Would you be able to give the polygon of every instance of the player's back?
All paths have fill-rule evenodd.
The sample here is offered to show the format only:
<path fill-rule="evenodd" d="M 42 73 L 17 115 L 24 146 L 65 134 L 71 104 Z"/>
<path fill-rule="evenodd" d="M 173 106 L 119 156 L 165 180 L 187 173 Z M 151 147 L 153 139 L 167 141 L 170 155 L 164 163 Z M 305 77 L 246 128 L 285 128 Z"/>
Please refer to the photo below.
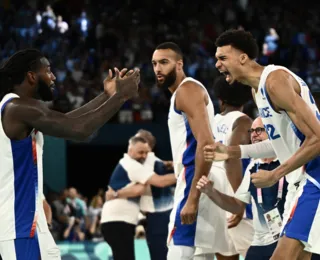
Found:
<path fill-rule="evenodd" d="M 176 109 L 175 104 L 176 95 L 177 91 L 175 91 L 171 98 L 170 110 L 169 111 L 168 122 L 170 137 L 174 168 L 175 174 L 179 175 L 184 168 L 190 166 L 194 166 L 195 160 L 195 156 L 197 144 L 195 137 L 194 137 L 185 113 Z M 214 107 L 211 100 L 208 94 L 208 99 L 207 110 L 210 124 L 212 130 L 214 118 Z M 200 86 L 208 93 L 206 89 L 202 83 L 190 77 L 186 77 L 180 84 L 178 88 L 185 82 L 192 81 L 196 83 Z"/>
<path fill-rule="evenodd" d="M 7 94 L 0 103 L 0 167 L 0 241 L 20 238 L 33 237 L 35 233 L 37 218 L 43 216 L 42 199 L 43 189 L 42 164 L 43 142 L 43 134 L 34 130 L 27 138 L 20 140 L 12 140 L 8 138 L 3 129 L 3 114 L 5 107 L 10 100 L 14 98 L 20 98 L 15 94 Z"/>
<path fill-rule="evenodd" d="M 266 91 L 266 79 L 270 73 L 276 70 L 284 70 L 293 76 L 299 84 L 301 91 L 300 95 L 316 116 L 320 119 L 320 115 L 310 91 L 306 83 L 302 79 L 286 68 L 281 66 L 269 65 L 264 70 L 261 76 L 258 90 L 255 97 L 259 112 L 270 140 L 280 162 L 283 163 L 287 160 L 297 151 L 304 141 L 305 137 L 296 126 L 285 111 L 278 112 L 274 110 L 269 97 Z M 319 183 L 320 181 L 320 158 L 319 156 L 314 159 L 305 165 L 305 171 L 307 177 L 314 180 Z M 303 168 L 300 168 L 286 176 L 288 182 L 292 184 L 300 181 L 303 177 Z"/>

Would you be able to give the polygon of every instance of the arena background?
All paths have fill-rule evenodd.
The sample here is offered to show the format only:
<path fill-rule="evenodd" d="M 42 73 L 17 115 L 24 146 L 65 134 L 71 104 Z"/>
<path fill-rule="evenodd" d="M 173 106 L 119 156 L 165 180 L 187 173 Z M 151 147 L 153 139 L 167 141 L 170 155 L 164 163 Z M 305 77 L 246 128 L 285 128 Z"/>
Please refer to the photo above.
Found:
<path fill-rule="evenodd" d="M 45 1 L 3 0 L 0 4 L 0 60 L 4 61 L 17 50 L 28 47 L 38 48 L 48 56 L 57 79 L 56 100 L 53 108 L 64 113 L 78 107 L 96 96 L 102 89 L 102 82 L 109 68 L 118 67 L 140 67 L 142 80 L 140 92 L 140 97 L 126 103 L 107 125 L 103 127 L 85 143 L 66 142 L 58 138 L 46 137 L 44 157 L 45 193 L 47 200 L 51 203 L 57 198 L 57 194 L 66 187 L 75 187 L 83 200 L 90 204 L 92 198 L 107 187 L 110 175 L 115 165 L 126 151 L 128 139 L 138 130 L 142 128 L 151 131 L 157 138 L 156 152 L 161 159 L 171 160 L 171 154 L 166 121 L 169 101 L 166 93 L 161 92 L 156 88 L 150 59 L 156 45 L 165 41 L 173 41 L 180 45 L 184 53 L 184 67 L 187 75 L 194 77 L 204 83 L 213 99 L 218 113 L 217 103 L 212 87 L 213 82 L 218 73 L 214 66 L 215 62 L 213 55 L 215 51 L 214 40 L 221 32 L 229 28 L 243 28 L 251 31 L 258 41 L 260 48 L 259 63 L 284 65 L 295 72 L 307 82 L 313 93 L 317 94 L 320 90 L 319 49 L 320 36 L 319 25 L 319 1 L 307 4 L 303 1 L 284 1 L 266 0 L 185 1 L 171 0 L 159 1 L 149 0 L 125 1 L 69 0 Z M 104 242 L 93 242 L 87 239 L 79 242 L 59 241 L 65 259 L 106 259 L 109 250 Z M 137 260 L 148 260 L 148 252 L 144 239 L 137 239 Z M 256 116 L 255 106 L 251 100 L 246 106 L 245 110 L 252 118 Z"/>

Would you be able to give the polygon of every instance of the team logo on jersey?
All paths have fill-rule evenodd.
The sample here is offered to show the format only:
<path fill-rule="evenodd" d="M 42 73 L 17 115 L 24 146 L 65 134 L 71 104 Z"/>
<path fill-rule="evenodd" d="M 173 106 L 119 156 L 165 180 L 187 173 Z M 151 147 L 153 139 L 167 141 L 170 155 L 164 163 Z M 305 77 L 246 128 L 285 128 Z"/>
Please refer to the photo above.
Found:
<path fill-rule="evenodd" d="M 227 125 L 223 124 L 224 125 L 218 125 L 217 127 L 217 131 L 220 133 L 226 134 L 228 130 L 228 129 Z"/>

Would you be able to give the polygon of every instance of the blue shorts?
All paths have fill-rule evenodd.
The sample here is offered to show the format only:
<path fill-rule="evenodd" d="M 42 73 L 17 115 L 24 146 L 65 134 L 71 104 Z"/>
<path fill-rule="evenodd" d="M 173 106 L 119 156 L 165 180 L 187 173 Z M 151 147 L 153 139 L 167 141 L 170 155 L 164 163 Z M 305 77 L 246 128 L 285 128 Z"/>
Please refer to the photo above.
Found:
<path fill-rule="evenodd" d="M 37 260 L 41 259 L 39 243 L 38 242 L 38 238 L 36 234 L 33 238 L 20 238 L 12 240 L 2 241 L 0 241 L 0 254 L 2 258 L 2 260 Z"/>
<path fill-rule="evenodd" d="M 314 184 L 307 180 L 304 186 L 300 189 L 298 191 L 295 198 L 295 202 L 291 205 L 290 216 L 288 220 L 284 225 L 282 234 L 290 238 L 294 239 L 299 240 L 306 246 L 306 250 L 313 253 L 320 254 L 320 237 L 319 233 L 320 211 L 320 191 Z"/>

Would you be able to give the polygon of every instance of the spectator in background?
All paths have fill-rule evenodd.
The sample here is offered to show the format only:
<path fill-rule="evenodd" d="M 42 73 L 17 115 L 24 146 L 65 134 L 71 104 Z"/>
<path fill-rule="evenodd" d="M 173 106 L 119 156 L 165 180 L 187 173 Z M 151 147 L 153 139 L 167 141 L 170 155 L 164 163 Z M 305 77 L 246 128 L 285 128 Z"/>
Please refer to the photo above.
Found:
<path fill-rule="evenodd" d="M 104 239 L 103 238 L 100 227 L 101 213 L 103 204 L 103 200 L 101 196 L 97 195 L 95 196 L 94 196 L 89 207 L 88 212 L 88 239 L 95 241 L 101 241 Z"/>
<path fill-rule="evenodd" d="M 279 40 L 279 36 L 274 28 L 270 28 L 269 31 L 269 32 L 265 37 L 264 43 L 263 46 L 263 55 L 268 56 L 269 56 L 274 53 L 277 49 L 278 48 L 278 44 L 277 41 Z"/>

